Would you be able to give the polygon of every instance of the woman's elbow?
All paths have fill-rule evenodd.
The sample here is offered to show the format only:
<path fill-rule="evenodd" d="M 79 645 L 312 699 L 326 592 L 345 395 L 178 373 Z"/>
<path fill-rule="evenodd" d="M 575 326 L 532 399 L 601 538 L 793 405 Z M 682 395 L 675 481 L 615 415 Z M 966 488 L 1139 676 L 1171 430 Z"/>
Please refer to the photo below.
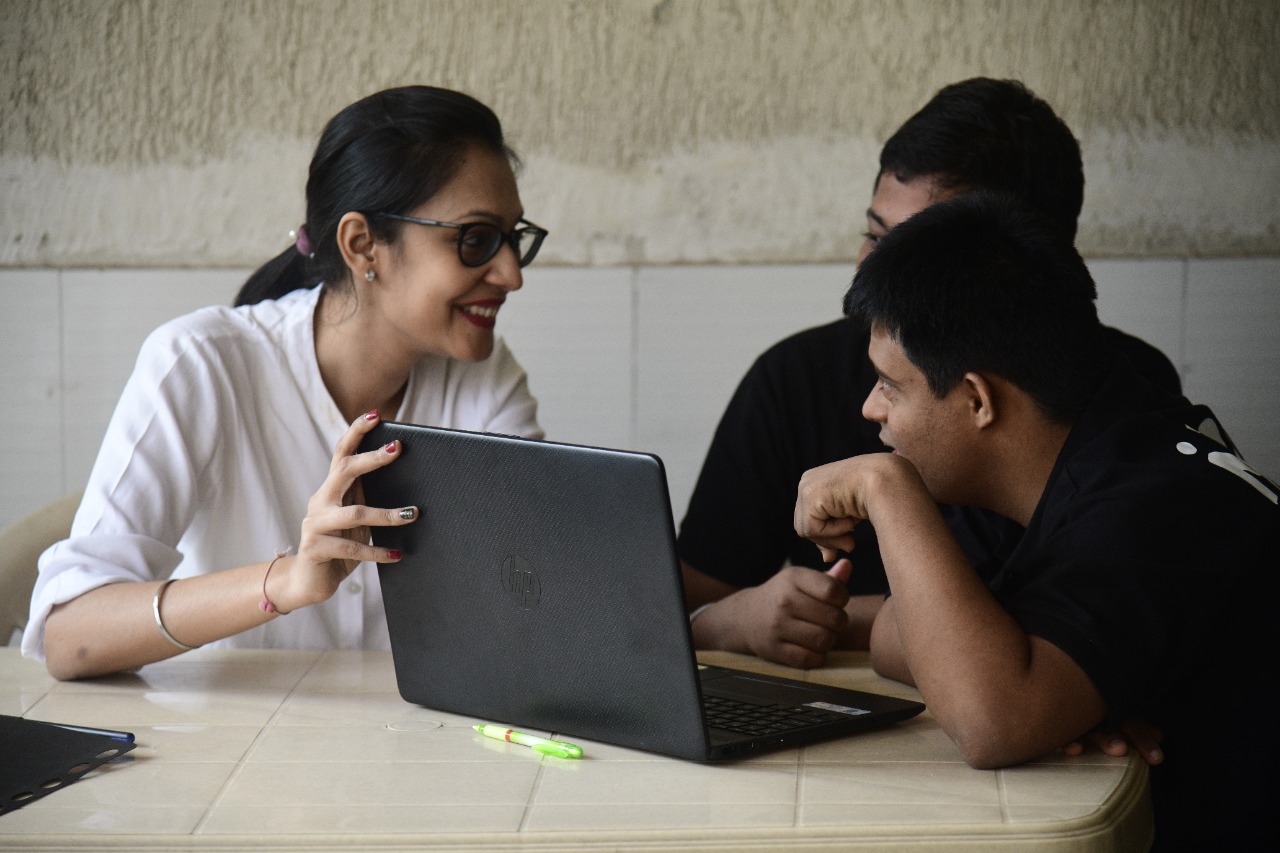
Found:
<path fill-rule="evenodd" d="M 46 658 L 46 669 L 52 677 L 59 681 L 75 681 L 86 676 L 52 658 Z"/>
<path fill-rule="evenodd" d="M 85 659 L 88 655 L 88 651 L 82 647 L 77 650 L 71 648 L 72 644 L 59 637 L 56 631 L 49 631 L 46 627 L 45 638 L 45 661 L 46 669 L 52 677 L 60 681 L 71 681 L 87 677 L 92 674 L 85 666 Z"/>
<path fill-rule="evenodd" d="M 71 681 L 108 673 L 99 666 L 95 667 L 93 651 L 83 640 L 83 636 L 72 624 L 75 615 L 63 612 L 60 604 L 48 615 L 44 628 L 44 649 L 46 669 L 52 677 L 60 681 Z"/>

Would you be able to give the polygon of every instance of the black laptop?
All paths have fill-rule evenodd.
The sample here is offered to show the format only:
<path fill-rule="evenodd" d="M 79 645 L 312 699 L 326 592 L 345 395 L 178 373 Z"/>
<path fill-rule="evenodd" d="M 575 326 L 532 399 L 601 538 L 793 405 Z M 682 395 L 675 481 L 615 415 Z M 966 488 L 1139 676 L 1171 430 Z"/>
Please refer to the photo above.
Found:
<path fill-rule="evenodd" d="M 696 760 L 733 758 L 877 728 L 915 716 L 925 707 L 918 702 L 697 664 L 684 600 L 666 479 L 661 461 L 653 455 L 496 435 L 383 422 L 366 437 L 361 449 L 373 449 L 398 438 L 405 449 L 397 461 L 362 478 L 367 505 L 379 507 L 419 506 L 420 518 L 407 526 L 373 528 L 374 543 L 403 551 L 403 560 L 378 568 L 399 691 L 407 701 L 451 713 Z"/>

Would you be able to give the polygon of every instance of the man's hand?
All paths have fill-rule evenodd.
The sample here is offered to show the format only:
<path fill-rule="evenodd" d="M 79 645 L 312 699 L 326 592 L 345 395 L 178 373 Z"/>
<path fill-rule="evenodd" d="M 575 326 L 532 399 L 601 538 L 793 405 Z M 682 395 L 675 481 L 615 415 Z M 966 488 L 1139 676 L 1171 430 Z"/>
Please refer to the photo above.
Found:
<path fill-rule="evenodd" d="M 715 603 L 694 620 L 693 629 L 696 647 L 749 653 L 770 661 L 801 668 L 820 666 L 845 629 L 848 618 L 844 608 L 849 598 L 846 585 L 853 568 L 848 560 L 841 560 L 825 573 L 802 567 L 785 567 L 763 585 L 739 591 Z"/>
<path fill-rule="evenodd" d="M 1164 754 L 1160 746 L 1163 739 L 1163 732 L 1143 718 L 1133 718 L 1121 724 L 1119 731 L 1095 729 L 1088 733 L 1084 739 L 1073 741 L 1062 748 L 1065 755 L 1074 756 L 1082 754 L 1086 747 L 1086 740 L 1108 756 L 1121 757 L 1128 754 L 1130 748 L 1137 750 L 1147 764 L 1153 766 L 1163 763 Z"/>
<path fill-rule="evenodd" d="M 805 472 L 799 483 L 793 521 L 797 534 L 812 541 L 818 546 L 824 560 L 829 562 L 835 559 L 838 551 L 853 551 L 855 544 L 851 531 L 862 521 L 871 517 L 868 502 L 887 484 L 911 490 L 931 501 L 915 467 L 895 454 L 879 453 L 862 455 L 824 465 Z"/>

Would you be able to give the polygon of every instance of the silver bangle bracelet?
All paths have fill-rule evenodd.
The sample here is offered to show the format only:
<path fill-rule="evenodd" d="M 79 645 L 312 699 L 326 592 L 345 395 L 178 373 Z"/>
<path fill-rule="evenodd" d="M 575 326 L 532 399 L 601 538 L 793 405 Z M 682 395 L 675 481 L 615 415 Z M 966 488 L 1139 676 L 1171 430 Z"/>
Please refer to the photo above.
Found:
<path fill-rule="evenodd" d="M 162 636 L 172 644 L 183 651 L 190 651 L 199 647 L 186 644 L 175 638 L 168 630 L 164 624 L 161 615 L 161 600 L 166 589 L 175 579 L 171 578 L 162 582 L 155 593 L 152 605 L 154 620 L 157 627 Z"/>
<path fill-rule="evenodd" d="M 702 605 L 695 609 L 689 616 L 689 620 L 691 624 L 703 612 L 717 602 L 711 602 Z"/>

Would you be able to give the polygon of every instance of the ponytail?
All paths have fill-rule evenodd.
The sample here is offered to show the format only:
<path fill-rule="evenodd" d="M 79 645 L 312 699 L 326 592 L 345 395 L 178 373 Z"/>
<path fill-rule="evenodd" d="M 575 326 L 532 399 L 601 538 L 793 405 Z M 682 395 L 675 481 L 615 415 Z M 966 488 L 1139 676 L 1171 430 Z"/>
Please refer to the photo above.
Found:
<path fill-rule="evenodd" d="M 295 290 L 313 287 L 319 283 L 319 278 L 308 271 L 310 259 L 299 252 L 295 246 L 291 246 L 261 266 L 245 282 L 235 297 L 234 306 L 252 305 L 265 300 L 277 299 Z"/>

